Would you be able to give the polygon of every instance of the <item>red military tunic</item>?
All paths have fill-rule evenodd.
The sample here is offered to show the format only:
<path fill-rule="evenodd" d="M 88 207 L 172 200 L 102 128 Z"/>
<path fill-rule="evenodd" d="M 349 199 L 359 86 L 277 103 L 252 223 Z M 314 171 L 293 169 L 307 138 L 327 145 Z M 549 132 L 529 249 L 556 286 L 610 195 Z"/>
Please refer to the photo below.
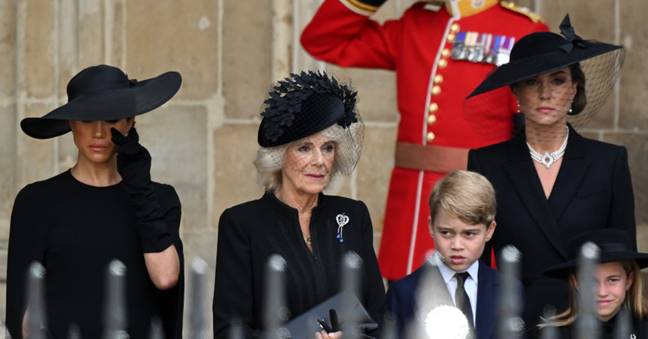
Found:
<path fill-rule="evenodd" d="M 510 137 L 515 106 L 515 100 L 507 88 L 480 97 L 477 102 L 471 102 L 472 111 L 479 111 L 479 122 L 464 113 L 465 97 L 495 68 L 493 64 L 471 62 L 451 59 L 452 41 L 460 31 L 490 33 L 518 38 L 535 31 L 547 31 L 547 25 L 533 21 L 503 4 L 499 4 L 477 14 L 463 18 L 454 18 L 442 7 L 419 3 L 409 8 L 400 19 L 388 21 L 381 25 L 371 19 L 358 7 L 352 7 L 357 1 L 326 0 L 303 32 L 301 39 L 304 48 L 316 58 L 345 67 L 358 67 L 396 70 L 398 107 L 400 114 L 397 139 L 396 165 L 392 172 L 387 200 L 379 259 L 382 276 L 391 280 L 400 278 L 416 269 L 424 262 L 426 253 L 434 247 L 428 226 L 429 207 L 428 199 L 435 182 L 449 170 L 465 168 L 467 150 L 503 141 Z"/>

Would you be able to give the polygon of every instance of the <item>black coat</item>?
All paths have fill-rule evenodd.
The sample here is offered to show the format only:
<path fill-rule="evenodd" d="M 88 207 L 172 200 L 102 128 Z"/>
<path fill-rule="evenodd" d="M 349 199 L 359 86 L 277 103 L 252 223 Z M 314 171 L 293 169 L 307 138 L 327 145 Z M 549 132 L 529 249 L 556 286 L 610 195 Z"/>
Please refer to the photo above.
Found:
<path fill-rule="evenodd" d="M 641 320 L 634 318 L 632 322 L 629 336 L 621 339 L 637 339 L 648 338 L 648 320 L 646 319 Z M 601 322 L 600 333 L 600 339 L 617 339 L 615 336 L 615 329 L 618 315 L 606 322 Z M 575 324 L 564 326 L 558 328 L 558 339 L 566 339 L 577 338 L 575 331 Z"/>
<path fill-rule="evenodd" d="M 492 240 L 488 244 L 498 253 L 506 244 L 512 244 L 522 252 L 521 276 L 525 289 L 525 308 L 523 316 L 529 330 L 535 328 L 545 304 L 552 304 L 559 310 L 566 308 L 569 298 L 566 282 L 543 277 L 543 271 L 550 266 L 563 262 L 567 259 L 567 243 L 570 238 L 586 231 L 604 228 L 617 228 L 626 231 L 634 244 L 636 239 L 633 192 L 625 148 L 585 138 L 581 136 L 570 127 L 568 143 L 560 169 L 550 197 L 546 198 L 524 139 L 516 139 L 469 152 L 468 169 L 481 173 L 489 179 L 495 188 L 497 200 L 497 227 Z M 482 260 L 490 261 L 490 250 L 487 246 Z"/>
<path fill-rule="evenodd" d="M 303 238 L 298 219 L 298 212 L 277 199 L 273 193 L 268 192 L 262 198 L 235 206 L 224 211 L 220 219 L 213 308 L 214 338 L 226 338 L 232 318 L 237 318 L 243 322 L 246 337 L 256 337 L 263 328 L 264 279 L 268 258 L 274 254 L 280 254 L 287 262 L 286 280 L 286 302 L 290 320 L 340 291 L 341 261 L 346 251 L 355 251 L 363 260 L 363 268 L 360 300 L 375 321 L 380 321 L 384 307 L 384 290 L 373 248 L 373 229 L 367 208 L 363 202 L 340 197 L 319 195 L 318 204 L 312 211 L 310 228 L 313 251 L 309 251 Z M 348 223 L 343 227 L 341 243 L 336 237 L 338 228 L 337 215 L 348 216 Z"/>
<path fill-rule="evenodd" d="M 388 291 L 386 305 L 388 313 L 391 314 L 396 322 L 398 338 L 406 338 L 407 328 L 411 321 L 415 319 L 418 306 L 418 297 L 420 282 L 424 280 L 424 275 L 432 268 L 438 276 L 439 288 L 444 289 L 445 299 L 452 305 L 452 300 L 448 292 L 442 277 L 437 268 L 425 265 L 404 278 L 392 283 Z M 500 286 L 499 273 L 484 264 L 480 263 L 478 271 L 477 303 L 475 332 L 477 339 L 489 339 L 495 337 L 495 328 L 497 320 L 497 296 Z M 442 301 L 438 304 L 444 304 Z"/>

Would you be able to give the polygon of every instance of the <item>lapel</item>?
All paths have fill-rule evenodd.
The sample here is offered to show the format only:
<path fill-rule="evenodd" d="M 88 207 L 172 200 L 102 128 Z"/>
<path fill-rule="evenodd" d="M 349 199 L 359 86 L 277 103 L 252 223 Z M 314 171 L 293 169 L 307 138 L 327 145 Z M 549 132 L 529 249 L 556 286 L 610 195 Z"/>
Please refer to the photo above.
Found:
<path fill-rule="evenodd" d="M 495 272 L 493 271 L 489 272 L 487 266 L 482 262 L 480 262 L 478 272 L 477 304 L 476 311 L 476 331 L 478 339 L 485 338 L 490 338 L 494 337 L 494 328 L 496 324 L 496 313 L 497 297 L 496 292 L 498 288 L 496 285 Z"/>
<path fill-rule="evenodd" d="M 438 268 L 434 265 L 426 263 L 425 269 L 418 281 L 416 288 L 417 295 L 415 300 L 419 301 L 418 310 L 426 309 L 428 311 L 437 306 L 442 305 L 447 305 L 454 306 L 454 305 L 446 284 Z M 426 301 L 423 303 L 420 301 Z"/>
<path fill-rule="evenodd" d="M 423 338 L 428 336 L 425 326 L 425 315 L 437 307 L 443 305 L 454 306 L 453 302 L 441 273 L 437 267 L 426 262 L 424 270 L 420 276 L 414 289 L 415 297 L 413 317 L 405 329 L 405 338 Z"/>
<path fill-rule="evenodd" d="M 582 137 L 570 126 L 569 139 L 561 167 L 549 199 L 549 204 L 554 214 L 556 220 L 560 220 L 566 208 L 573 199 L 574 196 L 584 179 L 585 173 L 590 165 L 590 161 L 586 156 L 585 143 Z"/>
<path fill-rule="evenodd" d="M 504 169 L 508 176 L 518 196 L 526 208 L 533 220 L 545 235 L 554 248 L 565 258 L 567 257 L 566 245 L 560 234 L 557 222 L 552 212 L 543 190 L 530 156 L 524 139 L 517 139 L 508 143 L 507 153 L 508 161 L 503 164 Z"/>

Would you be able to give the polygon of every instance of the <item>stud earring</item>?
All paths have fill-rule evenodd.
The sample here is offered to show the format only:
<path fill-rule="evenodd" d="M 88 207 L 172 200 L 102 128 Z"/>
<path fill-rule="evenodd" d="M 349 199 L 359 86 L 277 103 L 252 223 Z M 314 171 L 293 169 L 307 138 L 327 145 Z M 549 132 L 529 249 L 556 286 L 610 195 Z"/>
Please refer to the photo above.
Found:
<path fill-rule="evenodd" d="M 521 113 L 520 109 L 520 105 L 518 101 L 517 104 L 517 109 L 516 113 Z"/>

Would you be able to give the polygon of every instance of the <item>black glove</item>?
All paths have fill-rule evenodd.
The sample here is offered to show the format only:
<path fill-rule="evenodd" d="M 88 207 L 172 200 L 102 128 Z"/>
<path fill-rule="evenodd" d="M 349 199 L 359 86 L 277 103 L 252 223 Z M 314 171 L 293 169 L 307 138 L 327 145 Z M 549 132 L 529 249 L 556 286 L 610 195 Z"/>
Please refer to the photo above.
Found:
<path fill-rule="evenodd" d="M 369 10 L 373 12 L 377 10 L 386 0 L 357 0 L 353 2 L 355 2 L 359 3 L 367 7 L 359 7 L 362 9 Z M 352 5 L 356 5 L 352 2 L 351 3 Z"/>
<path fill-rule="evenodd" d="M 112 141 L 118 148 L 117 168 L 130 198 L 130 202 L 137 220 L 137 229 L 145 253 L 159 252 L 167 248 L 173 243 L 165 223 L 164 214 L 158 200 L 150 177 L 151 157 L 146 148 L 139 143 L 139 136 L 134 126 L 125 137 L 117 130 L 111 127 Z"/>

